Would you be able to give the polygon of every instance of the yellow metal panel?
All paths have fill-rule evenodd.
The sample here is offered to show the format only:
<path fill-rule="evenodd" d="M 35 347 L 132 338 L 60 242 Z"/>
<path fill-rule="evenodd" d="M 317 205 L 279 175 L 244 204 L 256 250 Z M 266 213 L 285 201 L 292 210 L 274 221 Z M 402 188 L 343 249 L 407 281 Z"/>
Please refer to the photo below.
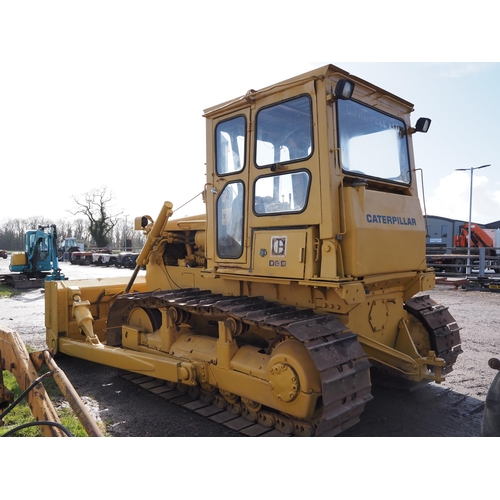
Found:
<path fill-rule="evenodd" d="M 195 287 L 195 278 L 194 273 L 183 272 L 182 275 L 182 287 L 188 288 L 193 287 Z"/>
<path fill-rule="evenodd" d="M 276 277 L 303 278 L 305 265 L 306 237 L 306 230 L 268 230 L 266 231 L 255 231 L 253 239 L 253 274 Z"/>
<path fill-rule="evenodd" d="M 345 209 L 345 233 L 341 241 L 346 274 L 356 277 L 364 277 L 377 274 L 402 272 L 412 270 L 422 270 L 426 269 L 425 256 L 425 230 L 418 198 L 370 190 L 363 187 L 347 187 L 342 189 L 342 196 Z"/>
<path fill-rule="evenodd" d="M 23 266 L 27 264 L 27 254 L 24 252 L 12 252 L 11 257 L 11 266 Z"/>

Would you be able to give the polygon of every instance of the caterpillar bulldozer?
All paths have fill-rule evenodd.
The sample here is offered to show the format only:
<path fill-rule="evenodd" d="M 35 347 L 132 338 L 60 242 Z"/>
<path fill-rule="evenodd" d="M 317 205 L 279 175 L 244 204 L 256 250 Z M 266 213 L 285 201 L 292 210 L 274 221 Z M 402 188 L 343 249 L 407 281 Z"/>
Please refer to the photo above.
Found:
<path fill-rule="evenodd" d="M 46 343 L 51 350 L 148 376 L 182 389 L 200 401 L 213 403 L 264 429 L 290 436 L 333 436 L 356 424 L 371 397 L 371 367 L 410 383 L 442 382 L 461 352 L 459 327 L 447 308 L 433 301 L 426 292 L 435 286 L 435 274 L 426 265 L 425 228 L 417 190 L 412 141 L 413 133 L 427 131 L 431 120 L 422 117 L 412 126 L 412 104 L 331 64 L 204 110 L 207 138 L 207 177 L 203 192 L 206 214 L 175 219 L 171 202 L 164 202 L 155 220 L 149 214 L 135 219 L 135 227 L 148 236 L 131 278 L 46 282 Z M 147 269 L 144 277 L 137 274 L 142 265 Z"/>

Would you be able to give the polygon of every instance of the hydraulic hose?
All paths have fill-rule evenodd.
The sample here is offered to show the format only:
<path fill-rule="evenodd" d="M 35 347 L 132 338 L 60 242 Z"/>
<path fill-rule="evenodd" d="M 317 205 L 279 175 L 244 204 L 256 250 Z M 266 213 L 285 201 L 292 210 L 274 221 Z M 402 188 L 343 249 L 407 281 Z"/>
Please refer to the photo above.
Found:
<path fill-rule="evenodd" d="M 41 382 L 41 380 L 47 377 L 52 376 L 52 372 L 49 371 L 44 374 L 40 376 L 24 391 L 20 395 L 0 416 L 0 421 L 21 402 L 36 385 Z"/>
<path fill-rule="evenodd" d="M 32 422 L 22 424 L 12 429 L 5 433 L 2 437 L 10 437 L 16 432 L 25 428 L 36 426 L 45 425 L 56 427 L 63 431 L 68 437 L 73 437 L 73 435 L 66 427 L 61 424 L 56 422 L 46 421 L 38 421 Z"/>
<path fill-rule="evenodd" d="M 11 436 L 18 431 L 24 428 L 43 425 L 47 425 L 59 428 L 69 437 L 74 437 L 69 430 L 61 424 L 57 422 L 45 421 L 37 421 L 22 424 L 6 432 L 2 437 L 7 437 Z M 40 376 L 24 391 L 20 395 L 0 416 L 0 421 L 14 409 L 28 394 L 37 385 L 46 377 L 52 376 L 52 372 L 50 371 Z"/>

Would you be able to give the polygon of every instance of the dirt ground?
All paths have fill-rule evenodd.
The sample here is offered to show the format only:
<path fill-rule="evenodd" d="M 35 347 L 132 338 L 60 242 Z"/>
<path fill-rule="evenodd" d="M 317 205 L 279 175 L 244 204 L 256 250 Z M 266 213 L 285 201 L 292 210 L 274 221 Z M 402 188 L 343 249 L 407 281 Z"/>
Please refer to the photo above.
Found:
<path fill-rule="evenodd" d="M 488 367 L 488 359 L 500 356 L 500 294 L 489 291 L 469 291 L 439 284 L 430 294 L 434 300 L 448 307 L 460 326 L 463 352 L 445 382 L 439 385 L 433 384 L 411 391 L 394 388 L 373 378 L 373 400 L 368 403 L 359 423 L 341 434 L 342 437 L 432 437 L 441 436 L 470 437 L 479 436 L 485 400 L 488 388 L 496 373 Z M 105 423 L 108 433 L 113 436 L 239 436 L 238 433 L 176 405 L 139 387 L 123 378 L 122 371 L 62 355 L 57 361 L 81 396 L 95 399 L 94 414 Z M 27 345 L 37 349 L 45 348 L 44 313 L 44 294 L 39 290 L 32 290 L 10 299 L 0 299 L 0 325 L 16 330 Z M 69 278 L 78 279 L 83 277 L 130 276 L 131 270 L 74 266 L 63 262 L 63 271 Z M 9 259 L 0 259 L 0 273 L 7 272 Z"/>

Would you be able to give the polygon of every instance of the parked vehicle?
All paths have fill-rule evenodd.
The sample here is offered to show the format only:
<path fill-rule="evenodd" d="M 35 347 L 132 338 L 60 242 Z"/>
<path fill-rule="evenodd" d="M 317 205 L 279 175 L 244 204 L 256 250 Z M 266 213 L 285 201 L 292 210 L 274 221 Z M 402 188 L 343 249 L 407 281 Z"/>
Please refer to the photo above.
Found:
<path fill-rule="evenodd" d="M 76 238 L 70 237 L 72 238 L 67 238 L 63 239 L 58 249 L 58 258 L 61 260 L 70 260 L 71 253 L 76 252 L 80 252 L 84 251 L 84 243 L 78 243 Z"/>
<path fill-rule="evenodd" d="M 11 272 L 2 276 L 3 280 L 8 284 L 16 288 L 29 288 L 43 286 L 44 280 L 65 280 L 66 278 L 59 267 L 57 255 L 57 227 L 53 224 L 45 226 L 39 225 L 37 230 L 27 230 L 25 237 L 25 252 L 12 252 L 9 268 Z"/>
<path fill-rule="evenodd" d="M 499 263 L 497 253 L 497 248 L 500 243 L 496 241 L 497 232 L 494 230 L 483 229 L 477 223 L 471 223 L 470 236 L 470 254 L 469 251 L 469 224 L 466 223 L 460 226 L 459 234 L 454 236 L 453 241 L 453 247 L 449 249 L 444 254 L 442 249 L 440 253 L 427 254 L 427 264 L 435 269 L 436 272 L 444 272 L 461 274 L 466 272 L 468 263 L 467 261 L 470 257 L 469 267 L 474 268 L 478 268 L 479 256 L 479 248 L 485 248 L 486 266 L 493 269 L 496 273 L 500 273 Z"/>
<path fill-rule="evenodd" d="M 96 252 L 92 254 L 92 263 L 93 265 L 110 267 L 110 265 L 114 265 L 117 261 L 117 255 L 110 253 L 104 253 Z"/>
<path fill-rule="evenodd" d="M 118 254 L 115 264 L 116 267 L 120 268 L 120 267 L 133 269 L 135 266 L 137 258 L 139 254 L 138 253 L 130 252 L 122 252 Z"/>
<path fill-rule="evenodd" d="M 99 256 L 104 255 L 112 255 L 108 247 L 103 249 L 99 249 L 84 251 L 75 251 L 70 254 L 70 263 L 74 265 L 89 265 L 94 264 L 98 265 L 103 264 L 105 260 L 109 262 L 109 257 L 106 258 L 104 257 L 99 260 Z"/>

